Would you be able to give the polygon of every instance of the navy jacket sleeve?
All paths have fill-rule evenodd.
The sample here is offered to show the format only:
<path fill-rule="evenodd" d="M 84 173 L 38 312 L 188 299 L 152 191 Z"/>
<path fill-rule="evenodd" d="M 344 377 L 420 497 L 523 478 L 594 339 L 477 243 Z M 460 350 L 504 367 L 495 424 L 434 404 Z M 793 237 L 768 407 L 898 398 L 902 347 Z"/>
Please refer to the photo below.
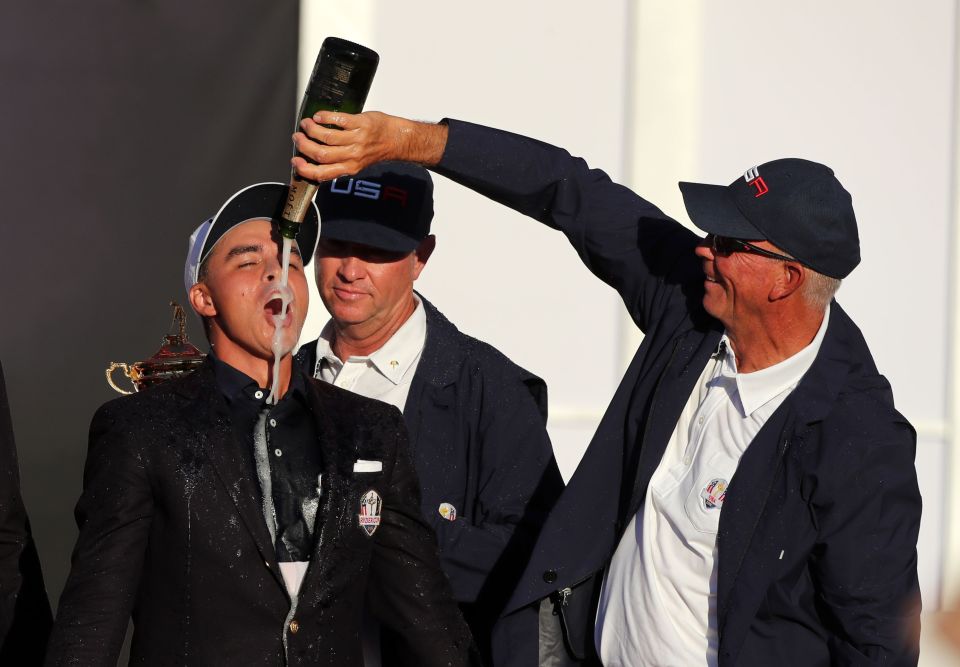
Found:
<path fill-rule="evenodd" d="M 100 408 L 92 420 L 88 453 L 84 473 L 82 494 L 75 510 L 79 534 L 72 558 L 71 570 L 61 597 L 47 658 L 47 665 L 115 665 L 121 650 L 137 591 L 148 542 L 149 531 L 154 509 L 152 492 L 135 434 L 128 425 L 118 423 L 111 412 L 112 402 Z"/>
<path fill-rule="evenodd" d="M 644 331 L 671 306 L 684 297 L 676 287 L 696 278 L 699 267 L 692 252 L 699 238 L 627 188 L 614 182 L 602 170 L 589 168 L 584 160 L 572 156 L 565 150 L 527 137 L 455 120 L 447 120 L 449 134 L 443 158 L 434 171 L 564 233 L 586 266 L 599 278 L 617 290 L 638 326 Z"/>

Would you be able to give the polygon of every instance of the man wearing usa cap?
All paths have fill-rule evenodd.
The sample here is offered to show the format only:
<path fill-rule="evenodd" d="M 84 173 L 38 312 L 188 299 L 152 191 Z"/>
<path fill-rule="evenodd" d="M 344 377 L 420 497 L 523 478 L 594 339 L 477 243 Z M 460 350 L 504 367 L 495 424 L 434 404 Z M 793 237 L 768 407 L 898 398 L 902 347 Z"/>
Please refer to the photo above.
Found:
<path fill-rule="evenodd" d="M 690 217 L 708 236 L 698 237 L 635 194 L 561 149 L 524 137 L 450 119 L 434 126 L 372 112 L 356 116 L 325 112 L 303 122 L 295 140 L 300 152 L 318 164 L 294 160 L 301 175 L 327 179 L 351 172 L 378 158 L 413 160 L 565 233 L 589 270 L 616 289 L 645 336 L 582 461 L 540 535 L 529 566 L 508 607 L 550 597 L 561 626 L 562 645 L 542 626 L 543 653 L 555 665 L 578 663 L 614 665 L 741 665 L 916 664 L 919 600 L 915 552 L 921 506 L 914 463 L 915 432 L 895 409 L 889 383 L 879 374 L 860 331 L 832 297 L 840 282 L 860 262 L 858 234 L 850 196 L 827 166 L 796 159 L 776 160 L 751 169 L 727 186 L 680 184 Z"/>
<path fill-rule="evenodd" d="M 331 317 L 316 341 L 302 348 L 297 358 L 321 380 L 394 405 L 403 411 L 422 491 L 421 512 L 437 533 L 442 564 L 486 662 L 498 665 L 521 664 L 524 652 L 536 653 L 538 611 L 530 605 L 502 617 L 503 608 L 515 587 L 543 521 L 563 487 L 546 430 L 546 384 L 512 362 L 494 348 L 462 333 L 413 287 L 437 243 L 430 230 L 433 213 L 433 185 L 429 172 L 418 165 L 384 161 L 350 177 L 322 184 L 317 197 L 322 222 L 315 269 L 319 293 Z M 391 637 L 385 633 L 383 651 L 388 656 Z"/>
<path fill-rule="evenodd" d="M 475 660 L 475 650 L 439 564 L 435 539 L 419 513 L 417 479 L 409 456 L 401 415 L 390 407 L 310 379 L 290 355 L 303 325 L 308 300 L 304 266 L 310 259 L 318 233 L 315 207 L 301 226 L 291 257 L 287 289 L 281 283 L 281 255 L 277 224 L 288 189 L 280 183 L 260 183 L 239 191 L 191 236 L 184 281 L 192 307 L 203 319 L 212 353 L 196 372 L 102 406 L 93 419 L 82 494 L 76 510 L 80 531 L 47 657 L 47 665 L 115 665 L 130 617 L 134 620 L 131 663 L 147 665 L 363 665 L 359 638 L 363 605 L 404 640 L 391 657 L 399 665 L 467 665 Z M 282 354 L 274 366 L 273 333 L 279 325 Z M 268 400 L 274 372 L 278 374 L 278 400 Z M 280 300 L 290 298 L 287 316 L 279 318 Z"/>

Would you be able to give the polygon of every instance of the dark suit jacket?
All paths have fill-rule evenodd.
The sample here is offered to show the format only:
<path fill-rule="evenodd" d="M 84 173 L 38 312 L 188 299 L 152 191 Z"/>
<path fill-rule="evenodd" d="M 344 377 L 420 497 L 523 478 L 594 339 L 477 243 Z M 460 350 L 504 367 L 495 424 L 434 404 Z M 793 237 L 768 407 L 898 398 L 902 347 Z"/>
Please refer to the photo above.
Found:
<path fill-rule="evenodd" d="M 13 430 L 2 367 L 0 367 L 0 665 L 15 665 L 27 667 L 41 664 L 50 630 L 52 619 L 39 561 L 20 491 L 19 471 Z"/>
<path fill-rule="evenodd" d="M 436 532 L 443 566 L 472 631 L 488 662 L 499 666 L 537 664 L 537 609 L 504 609 L 525 566 L 539 530 L 564 486 L 546 430 L 547 388 L 543 380 L 524 370 L 490 345 L 462 333 L 425 298 L 419 295 L 425 311 L 427 330 L 425 346 L 410 387 L 403 413 L 410 435 L 411 449 L 421 486 L 423 515 Z M 304 346 L 298 355 L 305 368 L 315 369 L 316 342 Z M 451 503 L 457 510 L 457 520 L 448 522 L 438 512 L 441 503 Z"/>
<path fill-rule="evenodd" d="M 919 603 L 916 551 L 921 505 L 914 465 L 915 432 L 895 409 L 889 385 L 878 373 L 861 333 L 835 301 L 826 334 L 816 360 L 799 384 L 751 442 L 729 484 L 719 526 L 717 599 L 720 665 L 916 664 L 919 647 L 907 635 L 907 626 L 916 622 Z M 565 233 L 587 268 L 618 291 L 644 337 L 579 466 L 545 526 L 511 606 L 542 598 L 561 588 L 575 588 L 561 608 L 569 643 L 578 657 L 592 652 L 598 575 L 606 567 L 626 525 L 644 499 L 649 482 L 694 385 L 721 336 L 722 326 L 702 310 L 703 272 L 693 252 L 699 238 L 640 197 L 563 150 L 531 139 L 451 120 L 446 151 L 436 171 Z"/>
<path fill-rule="evenodd" d="M 82 494 L 76 512 L 80 533 L 73 557 L 73 566 L 62 596 L 47 661 L 49 665 L 115 665 L 131 611 L 135 625 L 131 665 L 361 665 L 359 634 L 364 599 L 381 623 L 396 630 L 405 640 L 394 657 L 400 665 L 466 665 L 472 642 L 440 569 L 433 535 L 420 517 L 417 480 L 406 448 L 406 436 L 399 411 L 316 381 L 308 384 L 309 400 L 325 461 L 315 551 L 300 590 L 295 622 L 285 623 L 290 604 L 262 512 L 252 453 L 233 438 L 228 409 L 208 363 L 193 374 L 103 406 L 93 419 Z M 358 525 L 361 497 L 372 488 L 383 498 L 381 522 L 371 538 Z M 353 472 L 357 459 L 382 461 L 382 472 Z"/>

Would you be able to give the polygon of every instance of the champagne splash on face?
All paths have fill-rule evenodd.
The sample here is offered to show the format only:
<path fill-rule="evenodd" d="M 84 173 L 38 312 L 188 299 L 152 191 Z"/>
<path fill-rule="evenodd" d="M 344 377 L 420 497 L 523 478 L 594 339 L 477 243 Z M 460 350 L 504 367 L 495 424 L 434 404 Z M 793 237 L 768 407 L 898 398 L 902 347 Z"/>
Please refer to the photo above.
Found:
<path fill-rule="evenodd" d="M 289 325 L 286 320 L 288 306 L 293 299 L 293 293 L 288 285 L 289 265 L 293 239 L 282 237 L 282 267 L 279 287 L 274 287 L 281 304 L 280 312 L 272 315 L 275 326 L 272 341 L 272 349 L 274 356 L 271 390 L 267 400 L 268 404 L 275 405 L 279 399 L 280 360 L 283 356 L 292 351 L 292 345 L 285 344 L 284 336 Z"/>

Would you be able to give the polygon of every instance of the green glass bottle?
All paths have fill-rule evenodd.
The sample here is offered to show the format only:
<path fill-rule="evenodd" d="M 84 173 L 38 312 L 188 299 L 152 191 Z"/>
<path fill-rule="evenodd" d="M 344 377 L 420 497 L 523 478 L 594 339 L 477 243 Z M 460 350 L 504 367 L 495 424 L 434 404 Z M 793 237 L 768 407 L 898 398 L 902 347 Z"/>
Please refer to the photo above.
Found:
<path fill-rule="evenodd" d="M 337 37 L 327 37 L 323 42 L 299 110 L 296 129 L 299 129 L 299 121 L 323 110 L 341 111 L 354 114 L 362 111 L 379 62 L 379 54 L 366 47 Z M 287 238 L 294 238 L 319 187 L 316 182 L 301 178 L 292 169 L 288 196 L 282 215 L 279 232 Z"/>

